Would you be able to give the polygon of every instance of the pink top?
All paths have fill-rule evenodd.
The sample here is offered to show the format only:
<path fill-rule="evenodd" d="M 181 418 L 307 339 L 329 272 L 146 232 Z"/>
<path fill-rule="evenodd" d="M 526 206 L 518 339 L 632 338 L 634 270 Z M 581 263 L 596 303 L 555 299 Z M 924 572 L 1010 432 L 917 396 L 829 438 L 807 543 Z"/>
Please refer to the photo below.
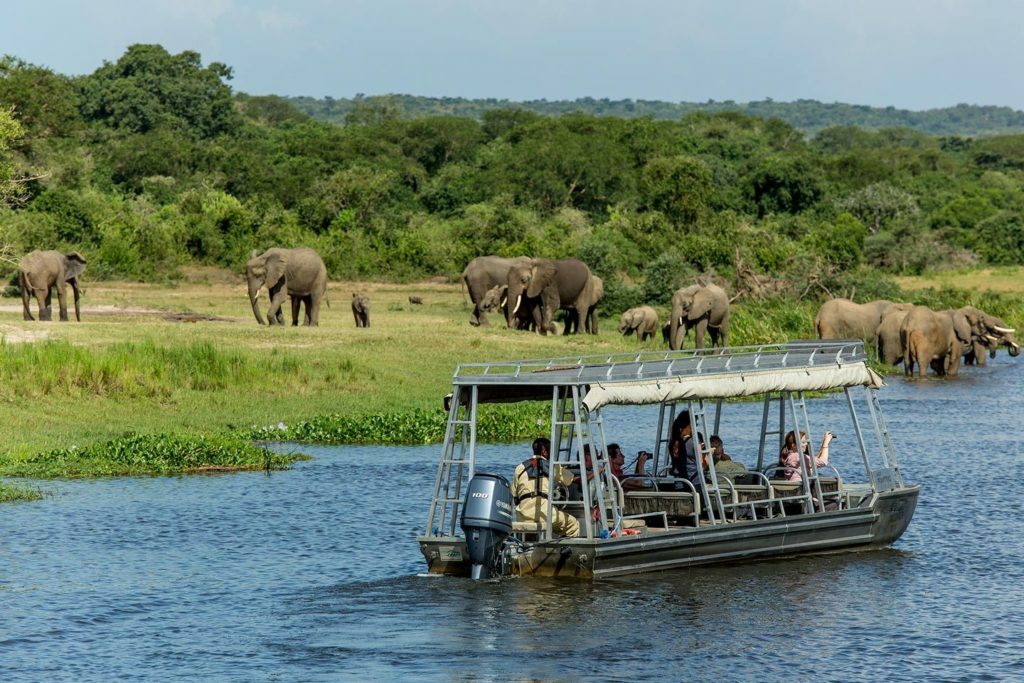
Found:
<path fill-rule="evenodd" d="M 796 451 L 790 450 L 780 459 L 780 464 L 793 469 L 785 471 L 787 481 L 801 481 L 802 477 L 800 471 L 799 455 Z M 828 465 L 828 453 L 826 450 L 823 454 L 819 453 L 815 460 L 815 466 L 820 467 Z M 805 456 L 806 469 L 810 471 L 811 467 L 810 456 Z"/>

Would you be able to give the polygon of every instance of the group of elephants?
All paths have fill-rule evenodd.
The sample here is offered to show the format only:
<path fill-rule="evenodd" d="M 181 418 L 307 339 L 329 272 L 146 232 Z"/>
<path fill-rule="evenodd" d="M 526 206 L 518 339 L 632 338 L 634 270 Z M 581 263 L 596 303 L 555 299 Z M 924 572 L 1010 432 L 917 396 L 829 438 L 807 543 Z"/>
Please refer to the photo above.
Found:
<path fill-rule="evenodd" d="M 1014 329 L 998 318 L 972 306 L 936 311 L 924 306 L 880 300 L 861 304 L 843 298 L 824 302 L 813 322 L 820 339 L 862 339 L 876 347 L 879 360 L 894 366 L 902 361 L 906 374 L 925 375 L 929 366 L 939 375 L 956 375 L 961 363 L 982 365 L 1003 346 L 1015 357 L 1021 352 Z M 470 324 L 488 326 L 487 311 L 500 309 L 511 329 L 532 329 L 544 334 L 556 332 L 554 317 L 559 309 L 565 312 L 564 334 L 598 331 L 597 306 L 604 294 L 603 281 L 578 259 L 483 256 L 471 260 L 461 277 L 473 303 Z M 266 323 L 257 304 L 261 290 L 267 288 L 270 301 L 266 322 L 284 325 L 282 307 L 286 296 L 291 300 L 292 325 L 297 325 L 301 306 L 305 305 L 304 324 L 318 326 L 320 304 L 327 301 L 327 272 L 324 262 L 314 249 L 304 248 L 270 248 L 261 254 L 254 250 L 246 266 L 248 293 L 254 316 L 260 324 Z M 51 297 L 54 287 L 58 294 L 60 320 L 68 320 L 66 286 L 72 286 L 76 319 L 80 320 L 80 277 L 87 264 L 79 252 L 34 251 L 21 258 L 18 274 L 25 320 L 31 320 L 30 297 L 36 297 L 40 320 L 52 320 Z M 670 320 L 659 327 L 670 349 L 680 349 L 690 329 L 695 329 L 695 346 L 703 349 L 705 334 L 710 335 L 711 346 L 728 346 L 730 301 L 724 289 L 713 284 L 696 284 L 676 290 L 672 298 Z M 622 312 L 618 329 L 624 335 L 634 334 L 642 342 L 658 333 L 658 312 L 648 305 Z M 356 327 L 370 327 L 370 304 L 366 294 L 354 292 L 351 305 Z"/>
<path fill-rule="evenodd" d="M 582 329 L 591 334 L 598 334 L 597 306 L 604 294 L 603 280 L 592 273 L 587 265 L 576 259 L 554 259 L 525 257 L 507 258 L 492 255 L 474 258 L 462 272 L 462 282 L 473 304 L 470 323 L 479 326 L 488 326 L 487 311 L 501 310 L 510 329 L 537 330 L 541 334 L 556 333 L 554 317 L 559 310 L 566 312 L 563 334 L 579 333 Z M 705 334 L 710 334 L 712 346 L 727 346 L 729 321 L 729 299 L 724 290 L 714 284 L 696 284 L 679 290 L 673 295 L 671 320 L 662 327 L 663 337 L 672 349 L 680 349 L 688 331 L 695 328 L 696 348 L 703 348 Z M 641 342 L 654 335 L 659 328 L 658 313 L 648 305 L 624 311 L 618 330 L 626 335 L 635 333 Z"/>
<path fill-rule="evenodd" d="M 319 311 L 322 302 L 327 302 L 327 271 L 323 260 L 315 250 L 303 247 L 288 249 L 275 247 L 260 253 L 254 249 L 246 266 L 248 294 L 254 316 L 260 324 L 285 324 L 282 307 L 287 296 L 291 302 L 292 324 L 297 326 L 301 307 L 305 306 L 304 325 L 319 325 Z M 19 263 L 19 283 L 23 305 L 24 320 L 33 320 L 29 307 L 30 298 L 34 296 L 38 301 L 39 320 L 52 320 L 51 304 L 52 290 L 57 289 L 60 321 L 68 321 L 66 286 L 72 286 L 76 319 L 80 321 L 80 290 L 79 277 L 85 269 L 86 261 L 78 252 L 40 251 L 36 250 L 24 256 Z M 370 308 L 369 299 L 364 293 L 354 292 L 351 305 L 356 327 L 370 327 Z M 260 293 L 264 288 L 268 291 L 270 303 L 265 321 L 258 304 Z"/>
<path fill-rule="evenodd" d="M 847 299 L 832 299 L 822 305 L 815 319 L 815 329 L 820 339 L 861 339 L 874 344 L 880 360 L 890 365 L 903 363 L 905 374 L 924 377 L 929 366 L 940 376 L 956 376 L 961 363 L 986 365 L 986 355 L 994 357 L 998 348 L 1005 346 L 1012 357 L 1020 354 L 1020 346 L 1015 337 L 1015 330 L 1000 319 L 972 306 L 936 311 L 924 306 L 880 300 L 859 305 Z"/>

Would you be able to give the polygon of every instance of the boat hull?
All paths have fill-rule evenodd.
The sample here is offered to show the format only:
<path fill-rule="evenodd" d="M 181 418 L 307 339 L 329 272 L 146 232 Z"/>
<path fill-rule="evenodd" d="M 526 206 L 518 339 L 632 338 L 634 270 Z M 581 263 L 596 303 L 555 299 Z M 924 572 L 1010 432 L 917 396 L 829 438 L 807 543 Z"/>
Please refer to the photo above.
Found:
<path fill-rule="evenodd" d="M 667 530 L 611 539 L 562 539 L 534 545 L 512 556 L 510 571 L 514 575 L 597 578 L 715 564 L 886 547 L 901 536 L 909 524 L 916 508 L 920 487 L 914 486 L 874 494 L 852 509 L 700 527 Z M 470 565 L 464 540 L 456 537 L 420 537 L 419 542 L 431 573 L 470 576 Z"/>

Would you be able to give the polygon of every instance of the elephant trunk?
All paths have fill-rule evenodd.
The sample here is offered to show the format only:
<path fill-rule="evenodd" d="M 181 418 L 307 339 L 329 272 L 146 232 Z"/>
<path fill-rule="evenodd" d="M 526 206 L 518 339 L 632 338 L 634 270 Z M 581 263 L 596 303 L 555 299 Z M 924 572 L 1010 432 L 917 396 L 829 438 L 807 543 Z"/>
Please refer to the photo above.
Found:
<path fill-rule="evenodd" d="M 74 309 L 77 323 L 81 321 L 80 314 L 80 294 L 78 286 L 73 286 Z"/>
<path fill-rule="evenodd" d="M 1010 356 L 1016 357 L 1020 354 L 1021 348 L 1018 344 L 1014 343 L 1010 343 L 1008 351 Z"/>
<path fill-rule="evenodd" d="M 248 287 L 249 297 L 253 312 L 259 324 L 262 325 L 266 324 L 264 319 L 259 309 L 258 302 L 260 287 L 258 284 L 254 286 L 251 282 Z"/>

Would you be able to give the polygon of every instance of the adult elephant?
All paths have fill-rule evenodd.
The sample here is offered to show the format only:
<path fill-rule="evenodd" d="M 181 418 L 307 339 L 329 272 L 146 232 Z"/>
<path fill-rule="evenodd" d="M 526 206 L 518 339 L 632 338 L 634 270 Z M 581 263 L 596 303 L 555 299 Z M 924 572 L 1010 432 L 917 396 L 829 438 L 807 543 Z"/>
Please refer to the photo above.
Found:
<path fill-rule="evenodd" d="M 875 332 L 875 342 L 878 359 L 887 364 L 895 366 L 903 361 L 903 349 L 900 337 L 900 327 L 911 307 L 901 304 L 889 307 L 883 316 Z"/>
<path fill-rule="evenodd" d="M 730 314 L 729 298 L 723 289 L 713 284 L 695 284 L 676 291 L 672 298 L 672 305 L 669 344 L 672 350 L 681 349 L 685 338 L 691 328 L 695 328 L 695 345 L 698 350 L 704 348 L 704 336 L 706 332 L 711 334 L 711 345 L 723 347 L 727 345 Z"/>
<path fill-rule="evenodd" d="M 528 257 L 507 258 L 492 255 L 473 258 L 462 272 L 462 281 L 469 295 L 474 307 L 470 318 L 470 324 L 476 326 L 487 326 L 489 323 L 482 303 L 488 291 L 497 286 L 505 286 L 508 281 L 508 275 L 510 268 L 514 265 L 525 265 L 531 261 Z M 505 306 L 506 322 L 511 327 L 508 310 Z"/>
<path fill-rule="evenodd" d="M 994 358 L 997 350 L 1000 346 L 1005 346 L 1011 356 L 1015 357 L 1020 354 L 1020 346 L 1015 336 L 1015 329 L 1010 327 L 1001 319 L 973 306 L 965 306 L 956 310 L 965 316 L 971 326 L 974 337 L 971 347 L 964 355 L 964 363 L 969 364 L 978 364 L 984 367 L 987 363 L 986 355 Z"/>
<path fill-rule="evenodd" d="M 642 342 L 655 335 L 658 328 L 658 315 L 655 309 L 649 306 L 642 306 L 629 309 L 621 314 L 618 331 L 625 336 L 635 332 L 638 342 Z"/>
<path fill-rule="evenodd" d="M 305 304 L 304 325 L 318 326 L 321 300 L 326 300 L 327 282 L 327 273 L 325 265 L 317 252 L 310 248 L 301 247 L 293 249 L 271 248 L 261 254 L 254 250 L 246 267 L 248 293 L 253 312 L 260 325 L 265 323 L 259 309 L 258 299 L 261 289 L 266 286 L 271 301 L 267 313 L 269 325 L 284 324 L 281 309 L 286 296 L 291 297 L 292 326 L 298 325 L 298 317 L 301 304 Z"/>
<path fill-rule="evenodd" d="M 893 306 L 900 306 L 904 311 L 912 308 L 912 304 L 896 304 L 887 300 L 877 300 L 860 305 L 846 298 L 837 298 L 825 302 L 820 308 L 814 320 L 815 329 L 820 339 L 859 339 L 870 341 L 875 339 L 876 331 L 885 313 Z"/>
<path fill-rule="evenodd" d="M 24 256 L 19 263 L 19 283 L 23 305 L 23 316 L 26 321 L 33 320 L 29 307 L 29 299 L 33 294 L 37 301 L 39 320 L 44 321 L 52 320 L 52 289 L 56 287 L 59 303 L 59 320 L 68 321 L 66 293 L 66 285 L 70 284 L 73 290 L 74 306 L 76 320 L 80 322 L 80 288 L 78 278 L 86 267 L 86 260 L 76 251 L 65 254 L 58 251 L 44 251 L 36 250 Z"/>
<path fill-rule="evenodd" d="M 958 372 L 961 355 L 971 336 L 969 325 L 963 316 L 958 317 L 949 311 L 936 312 L 925 306 L 915 306 L 907 314 L 900 326 L 900 339 L 903 349 L 904 373 L 909 376 L 913 375 L 916 367 L 918 377 L 925 377 L 929 365 L 937 375 L 956 376 Z"/>
<path fill-rule="evenodd" d="M 586 332 L 593 335 L 598 335 L 598 318 L 596 307 L 604 295 L 603 279 L 595 275 L 591 275 L 591 293 L 588 297 L 591 301 L 590 305 L 583 316 L 583 327 Z M 580 311 L 573 308 L 567 310 L 565 325 L 563 336 L 572 333 L 579 334 L 580 316 Z"/>
<path fill-rule="evenodd" d="M 563 308 L 587 312 L 596 304 L 598 291 L 590 269 L 578 259 L 564 259 L 556 260 L 539 258 L 512 265 L 507 274 L 508 293 L 508 305 L 512 306 L 510 318 L 515 316 L 524 305 L 530 310 L 537 330 L 542 334 L 546 334 L 554 328 L 552 320 L 556 311 Z"/>

